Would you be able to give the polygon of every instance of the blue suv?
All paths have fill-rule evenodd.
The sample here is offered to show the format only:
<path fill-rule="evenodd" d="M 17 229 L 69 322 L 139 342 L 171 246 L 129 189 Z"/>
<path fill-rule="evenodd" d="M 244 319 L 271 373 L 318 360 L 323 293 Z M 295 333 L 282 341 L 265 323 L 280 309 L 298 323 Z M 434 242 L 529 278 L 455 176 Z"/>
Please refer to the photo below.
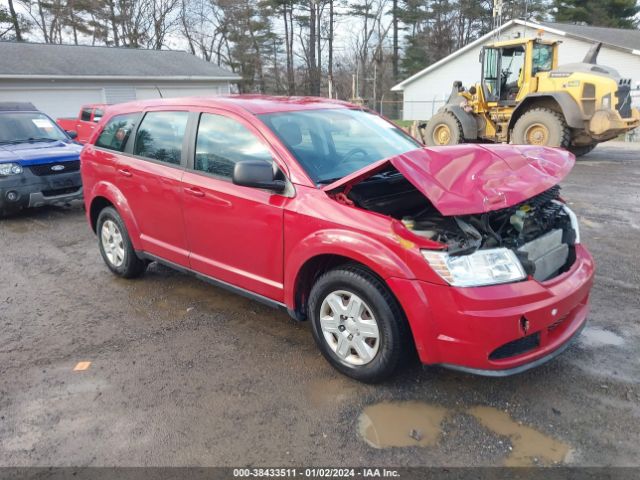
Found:
<path fill-rule="evenodd" d="M 65 132 L 53 120 L 29 103 L 0 102 L 0 215 L 14 212 L 23 208 L 57 204 L 65 204 L 73 200 L 82 198 L 82 188 L 79 155 L 82 147 L 73 141 L 74 132 Z"/>

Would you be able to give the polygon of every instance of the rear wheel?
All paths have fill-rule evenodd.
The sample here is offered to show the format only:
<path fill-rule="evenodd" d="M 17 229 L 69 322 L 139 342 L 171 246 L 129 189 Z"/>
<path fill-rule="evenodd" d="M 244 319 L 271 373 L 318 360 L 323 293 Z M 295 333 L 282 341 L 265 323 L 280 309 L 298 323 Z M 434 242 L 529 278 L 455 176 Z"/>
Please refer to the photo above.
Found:
<path fill-rule="evenodd" d="M 104 261 L 110 270 L 117 275 L 126 278 L 133 278 L 142 274 L 146 270 L 147 262 L 138 258 L 134 250 L 124 223 L 117 211 L 111 207 L 106 207 L 100 213 L 97 220 L 97 229 L 99 248 Z"/>
<path fill-rule="evenodd" d="M 576 157 L 580 157 L 585 155 L 591 152 L 597 145 L 596 143 L 593 144 L 581 146 L 573 146 L 573 145 L 568 147 L 568 150 L 573 153 Z"/>
<path fill-rule="evenodd" d="M 559 147 L 568 148 L 570 140 L 570 130 L 563 117 L 562 114 L 546 108 L 535 108 L 524 113 L 516 122 L 512 132 L 511 143 L 523 145 L 527 144 L 533 145 Z"/>
<path fill-rule="evenodd" d="M 443 112 L 435 115 L 429 120 L 424 131 L 423 140 L 426 145 L 435 146 L 452 145 L 462 143 L 463 137 L 462 126 L 455 116 L 449 112 Z"/>
<path fill-rule="evenodd" d="M 329 271 L 320 277 L 311 290 L 309 300 L 309 312 L 314 338 L 322 353 L 332 366 L 342 373 L 360 381 L 371 383 L 382 381 L 393 373 L 404 357 L 406 352 L 411 351 L 408 329 L 404 315 L 397 302 L 383 282 L 366 269 L 357 265 L 351 265 Z"/>

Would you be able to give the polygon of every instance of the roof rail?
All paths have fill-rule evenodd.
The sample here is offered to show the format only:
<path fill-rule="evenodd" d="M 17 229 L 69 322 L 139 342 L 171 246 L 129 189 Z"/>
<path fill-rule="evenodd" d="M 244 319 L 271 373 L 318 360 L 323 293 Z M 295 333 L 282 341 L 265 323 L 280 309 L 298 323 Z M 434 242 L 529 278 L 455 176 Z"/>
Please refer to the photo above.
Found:
<path fill-rule="evenodd" d="M 0 111 L 39 111 L 32 103 L 28 102 L 0 102 Z"/>

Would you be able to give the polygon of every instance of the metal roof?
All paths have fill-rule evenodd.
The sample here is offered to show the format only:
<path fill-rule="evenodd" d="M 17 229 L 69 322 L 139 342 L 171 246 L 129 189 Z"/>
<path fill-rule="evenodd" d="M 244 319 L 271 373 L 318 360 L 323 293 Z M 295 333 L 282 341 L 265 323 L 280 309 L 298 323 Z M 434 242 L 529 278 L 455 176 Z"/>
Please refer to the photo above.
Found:
<path fill-rule="evenodd" d="M 0 78 L 100 79 L 204 80 L 240 80 L 238 75 L 214 64 L 203 60 L 187 52 L 179 51 L 67 45 L 45 44 L 18 42 L 0 42 Z"/>
<path fill-rule="evenodd" d="M 640 30 L 634 29 L 626 29 L 590 26 L 574 24 L 562 23 L 542 22 L 543 26 L 563 31 L 570 36 L 583 38 L 602 43 L 611 46 L 632 50 L 640 49 Z"/>

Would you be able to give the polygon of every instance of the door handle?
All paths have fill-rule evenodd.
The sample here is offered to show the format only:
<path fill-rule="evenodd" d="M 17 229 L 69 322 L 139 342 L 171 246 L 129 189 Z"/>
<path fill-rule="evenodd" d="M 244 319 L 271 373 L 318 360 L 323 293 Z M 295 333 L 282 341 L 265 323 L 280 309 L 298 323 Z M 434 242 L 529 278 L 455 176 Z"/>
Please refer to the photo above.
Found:
<path fill-rule="evenodd" d="M 128 169 L 122 168 L 123 169 L 118 169 L 118 172 L 122 175 L 126 177 L 132 177 L 133 174 Z"/>
<path fill-rule="evenodd" d="M 186 189 L 185 187 L 185 192 L 191 195 L 198 197 L 204 197 L 205 195 L 205 193 L 201 190 L 197 188 L 193 187 L 187 187 Z"/>

